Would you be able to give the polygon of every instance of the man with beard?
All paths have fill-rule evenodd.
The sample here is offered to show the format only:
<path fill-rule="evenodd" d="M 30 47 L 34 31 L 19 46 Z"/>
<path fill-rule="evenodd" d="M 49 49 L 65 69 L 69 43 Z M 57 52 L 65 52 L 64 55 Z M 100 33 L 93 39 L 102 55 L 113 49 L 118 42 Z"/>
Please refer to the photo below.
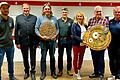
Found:
<path fill-rule="evenodd" d="M 0 19 L 0 80 L 2 80 L 1 73 L 1 69 L 3 61 L 3 59 L 6 52 L 7 62 L 8 60 L 8 66 L 9 80 L 15 80 L 14 73 L 14 64 L 13 60 L 14 56 L 14 46 L 12 36 L 13 29 L 14 27 L 14 23 L 13 18 L 12 18 L 8 16 L 9 12 L 10 4 L 9 4 L 6 2 L 1 2 L 0 5 L 0 12 L 1 10 Z"/>

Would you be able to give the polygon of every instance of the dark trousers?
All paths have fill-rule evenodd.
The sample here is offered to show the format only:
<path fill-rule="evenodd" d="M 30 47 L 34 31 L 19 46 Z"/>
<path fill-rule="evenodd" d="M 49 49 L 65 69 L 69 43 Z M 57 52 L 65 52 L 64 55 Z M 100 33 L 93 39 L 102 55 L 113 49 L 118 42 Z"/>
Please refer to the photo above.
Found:
<path fill-rule="evenodd" d="M 21 50 L 23 58 L 24 67 L 25 69 L 24 68 L 25 73 L 28 73 L 29 75 L 29 62 L 28 57 L 29 51 L 30 49 L 30 61 L 31 69 L 31 73 L 35 73 L 36 59 L 36 47 L 35 47 L 32 45 L 29 46 L 25 45 L 21 45 Z"/>
<path fill-rule="evenodd" d="M 71 41 L 66 43 L 67 42 L 62 41 L 64 42 L 59 42 L 58 45 L 58 67 L 59 71 L 62 71 L 63 69 L 63 58 L 64 48 L 66 48 L 67 58 L 67 70 L 71 70 L 72 66 L 72 59 L 71 54 L 72 46 Z"/>
<path fill-rule="evenodd" d="M 120 76 L 120 47 L 115 46 L 115 43 L 114 45 L 110 45 L 108 49 L 109 61 L 111 74 L 116 76 Z"/>
<path fill-rule="evenodd" d="M 105 66 L 104 59 L 104 54 L 105 50 L 96 51 L 91 49 L 90 48 L 92 57 L 94 69 L 94 73 L 100 75 L 104 75 L 104 70 Z"/>
<path fill-rule="evenodd" d="M 51 74 L 55 73 L 55 60 L 54 53 L 55 55 L 56 42 L 54 41 L 43 41 L 42 43 L 42 40 L 40 44 L 41 48 L 41 66 L 40 64 L 41 68 L 41 72 L 44 73 L 46 73 L 46 56 L 49 48 L 50 61 L 50 64 Z"/>

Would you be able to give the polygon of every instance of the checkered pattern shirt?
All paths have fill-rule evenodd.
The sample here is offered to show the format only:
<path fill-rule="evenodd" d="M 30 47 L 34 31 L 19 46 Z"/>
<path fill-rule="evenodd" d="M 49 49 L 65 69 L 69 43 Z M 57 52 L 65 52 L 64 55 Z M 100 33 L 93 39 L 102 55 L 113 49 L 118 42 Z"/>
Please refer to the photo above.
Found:
<path fill-rule="evenodd" d="M 109 22 L 106 18 L 102 17 L 98 20 L 97 21 L 95 17 L 91 18 L 90 19 L 88 22 L 89 29 L 91 26 L 100 25 L 108 27 L 109 26 Z"/>

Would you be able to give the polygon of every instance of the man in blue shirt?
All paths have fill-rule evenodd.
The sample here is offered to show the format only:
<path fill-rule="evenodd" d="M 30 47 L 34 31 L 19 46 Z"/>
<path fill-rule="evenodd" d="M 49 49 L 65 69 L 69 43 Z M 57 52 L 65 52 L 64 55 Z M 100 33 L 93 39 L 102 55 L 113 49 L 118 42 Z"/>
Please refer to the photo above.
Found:
<path fill-rule="evenodd" d="M 41 36 L 39 29 L 40 29 L 41 25 L 45 23 L 46 22 L 50 22 L 54 24 L 55 26 L 57 22 L 56 16 L 55 18 L 52 14 L 52 12 L 51 7 L 49 3 L 48 3 L 44 5 L 43 8 L 42 16 L 40 16 L 37 20 L 36 24 L 35 29 L 36 34 L 41 38 L 43 39 L 40 41 L 41 53 L 41 64 L 40 62 L 41 70 L 41 75 L 40 79 L 43 80 L 45 79 L 46 75 L 46 57 L 48 49 L 49 49 L 50 61 L 51 76 L 56 79 L 57 78 L 56 74 L 55 65 L 55 57 L 54 57 L 56 45 L 56 37 L 59 31 L 59 30 L 56 25 L 56 35 L 55 35 L 51 38 L 48 36 Z"/>
<path fill-rule="evenodd" d="M 110 65 L 110 69 L 112 76 L 111 75 L 112 79 L 110 80 L 113 80 L 114 77 L 114 75 L 116 80 L 120 80 L 120 6 L 118 6 L 113 9 L 114 18 L 110 20 L 109 25 L 109 29 L 111 33 L 112 37 L 111 43 L 110 44 L 108 48 L 108 52 Z"/>

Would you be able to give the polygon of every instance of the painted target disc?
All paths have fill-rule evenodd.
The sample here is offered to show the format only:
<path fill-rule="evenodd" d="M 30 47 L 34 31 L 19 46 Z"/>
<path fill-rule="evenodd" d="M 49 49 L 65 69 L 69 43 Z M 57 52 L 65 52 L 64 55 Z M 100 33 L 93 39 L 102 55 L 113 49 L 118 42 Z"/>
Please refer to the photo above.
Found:
<path fill-rule="evenodd" d="M 86 30 L 84 37 L 83 35 L 83 40 L 86 42 L 87 46 L 94 50 L 98 50 L 97 51 L 105 49 L 108 47 L 111 41 L 111 34 L 108 28 L 100 25 L 95 25 L 97 26 L 92 26 L 87 32 Z"/>
<path fill-rule="evenodd" d="M 39 30 L 41 36 L 46 36 L 52 38 L 55 34 L 56 36 L 56 26 L 51 22 L 45 22 L 41 24 Z"/>

